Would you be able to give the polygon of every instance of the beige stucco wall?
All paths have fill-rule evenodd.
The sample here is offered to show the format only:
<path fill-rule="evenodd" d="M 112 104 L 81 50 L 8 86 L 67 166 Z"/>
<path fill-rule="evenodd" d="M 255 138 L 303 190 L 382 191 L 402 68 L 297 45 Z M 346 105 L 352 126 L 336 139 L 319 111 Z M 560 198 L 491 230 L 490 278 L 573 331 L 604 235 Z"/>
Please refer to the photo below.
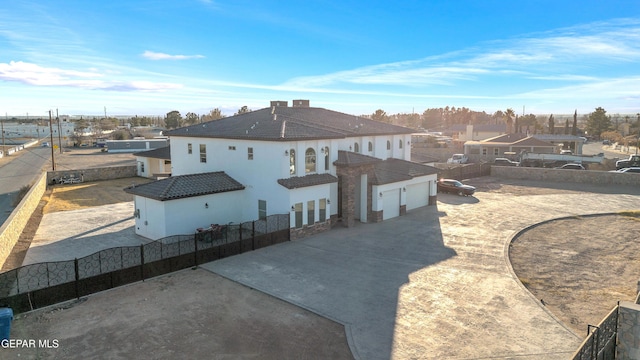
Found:
<path fill-rule="evenodd" d="M 640 174 L 634 173 L 616 173 L 605 171 L 587 171 L 545 168 L 523 167 L 510 167 L 492 166 L 491 171 L 492 176 L 525 180 L 576 183 L 611 185 L 640 185 Z"/>
<path fill-rule="evenodd" d="M 32 214 L 37 207 L 46 189 L 46 173 L 43 173 L 34 184 L 8 218 L 0 228 L 0 269 L 13 249 Z"/>

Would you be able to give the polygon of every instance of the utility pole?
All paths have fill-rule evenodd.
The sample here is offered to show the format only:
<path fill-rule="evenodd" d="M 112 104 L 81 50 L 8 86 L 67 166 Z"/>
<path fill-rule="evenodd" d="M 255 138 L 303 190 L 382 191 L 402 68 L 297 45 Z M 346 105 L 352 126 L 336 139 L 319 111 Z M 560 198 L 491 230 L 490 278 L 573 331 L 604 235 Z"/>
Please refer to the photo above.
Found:
<path fill-rule="evenodd" d="M 3 124 L 4 126 L 4 121 L 2 121 L 1 123 L 0 121 L 2 136 L 3 155 L 4 154 L 5 140 L 4 133 L 4 129 Z M 8 117 L 8 116 L 6 112 L 5 115 L 5 121 Z"/>
<path fill-rule="evenodd" d="M 56 109 L 56 118 L 58 127 L 58 131 L 59 149 L 61 154 L 62 154 L 61 137 L 61 126 L 59 117 L 58 113 L 58 109 Z"/>
<path fill-rule="evenodd" d="M 52 171 L 55 171 L 55 163 L 54 154 L 53 141 L 52 122 L 52 112 L 53 111 L 49 110 L 49 121 L 50 133 L 51 153 L 52 167 Z"/>

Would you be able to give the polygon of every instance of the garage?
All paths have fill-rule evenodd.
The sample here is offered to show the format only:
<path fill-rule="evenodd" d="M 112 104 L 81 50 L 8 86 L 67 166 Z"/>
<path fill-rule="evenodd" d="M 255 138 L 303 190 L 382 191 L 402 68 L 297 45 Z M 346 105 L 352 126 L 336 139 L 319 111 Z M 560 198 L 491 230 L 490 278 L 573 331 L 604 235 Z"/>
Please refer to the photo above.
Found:
<path fill-rule="evenodd" d="M 383 220 L 385 220 L 396 217 L 400 216 L 400 189 L 395 189 L 393 190 L 384 191 L 382 196 L 383 204 Z"/>
<path fill-rule="evenodd" d="M 406 186 L 406 207 L 407 211 L 426 206 L 428 205 L 429 198 L 429 194 L 430 182 L 423 182 L 425 183 L 414 184 Z"/>

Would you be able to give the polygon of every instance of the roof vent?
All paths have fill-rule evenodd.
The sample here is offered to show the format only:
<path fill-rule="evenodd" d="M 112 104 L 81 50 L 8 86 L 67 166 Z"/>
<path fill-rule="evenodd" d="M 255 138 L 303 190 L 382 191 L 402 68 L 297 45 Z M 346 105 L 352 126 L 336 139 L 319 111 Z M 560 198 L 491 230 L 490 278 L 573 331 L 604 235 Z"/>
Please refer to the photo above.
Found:
<path fill-rule="evenodd" d="M 277 119 L 277 114 L 273 114 L 273 120 L 276 121 Z"/>

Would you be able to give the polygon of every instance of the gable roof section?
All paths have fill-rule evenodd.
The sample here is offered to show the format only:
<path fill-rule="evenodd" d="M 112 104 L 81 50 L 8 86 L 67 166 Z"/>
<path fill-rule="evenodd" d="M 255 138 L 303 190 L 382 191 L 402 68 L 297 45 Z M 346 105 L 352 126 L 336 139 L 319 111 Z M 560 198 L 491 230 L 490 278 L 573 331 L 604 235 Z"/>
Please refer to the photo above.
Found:
<path fill-rule="evenodd" d="M 527 137 L 527 135 L 519 133 L 514 133 L 510 134 L 507 134 L 501 135 L 491 138 L 486 139 L 479 142 L 486 143 L 497 143 L 510 144 L 523 139 Z"/>
<path fill-rule="evenodd" d="M 513 143 L 514 146 L 526 146 L 545 147 L 555 147 L 554 145 L 550 143 L 534 137 L 529 137 L 522 139 Z"/>
<path fill-rule="evenodd" d="M 165 132 L 169 136 L 223 138 L 279 141 L 343 138 L 354 136 L 362 136 L 396 134 L 410 134 L 414 131 L 408 128 L 380 122 L 365 118 L 320 108 L 306 107 L 276 107 L 266 108 L 205 123 L 185 127 Z"/>
<path fill-rule="evenodd" d="M 163 159 L 170 160 L 170 145 L 165 147 L 135 153 L 135 156 L 146 157 L 150 158 Z"/>
<path fill-rule="evenodd" d="M 282 179 L 278 179 L 277 182 L 281 185 L 288 189 L 293 189 L 312 186 L 326 184 L 330 183 L 334 183 L 338 181 L 337 177 L 327 173 L 321 174 L 312 174 L 304 176 L 298 177 L 293 177 Z"/>
<path fill-rule="evenodd" d="M 333 164 L 337 166 L 348 166 L 346 167 L 378 163 L 384 160 L 374 157 L 353 152 L 349 151 L 339 150 L 338 153 L 338 158 Z"/>
<path fill-rule="evenodd" d="M 382 185 L 400 181 L 409 180 L 421 176 L 437 174 L 438 170 L 433 167 L 409 161 L 393 158 L 389 158 L 374 165 L 375 179 L 371 180 L 374 185 Z"/>
<path fill-rule="evenodd" d="M 214 172 L 184 175 L 172 177 L 140 185 L 136 185 L 123 189 L 128 193 L 160 201 L 164 201 L 192 197 L 224 192 L 240 190 L 244 189 L 245 187 L 222 171 Z"/>
<path fill-rule="evenodd" d="M 473 125 L 473 132 L 507 132 L 507 126 L 504 122 L 499 124 L 477 124 Z M 467 124 L 455 124 L 451 126 L 445 131 L 452 132 L 466 132 L 467 128 Z"/>

